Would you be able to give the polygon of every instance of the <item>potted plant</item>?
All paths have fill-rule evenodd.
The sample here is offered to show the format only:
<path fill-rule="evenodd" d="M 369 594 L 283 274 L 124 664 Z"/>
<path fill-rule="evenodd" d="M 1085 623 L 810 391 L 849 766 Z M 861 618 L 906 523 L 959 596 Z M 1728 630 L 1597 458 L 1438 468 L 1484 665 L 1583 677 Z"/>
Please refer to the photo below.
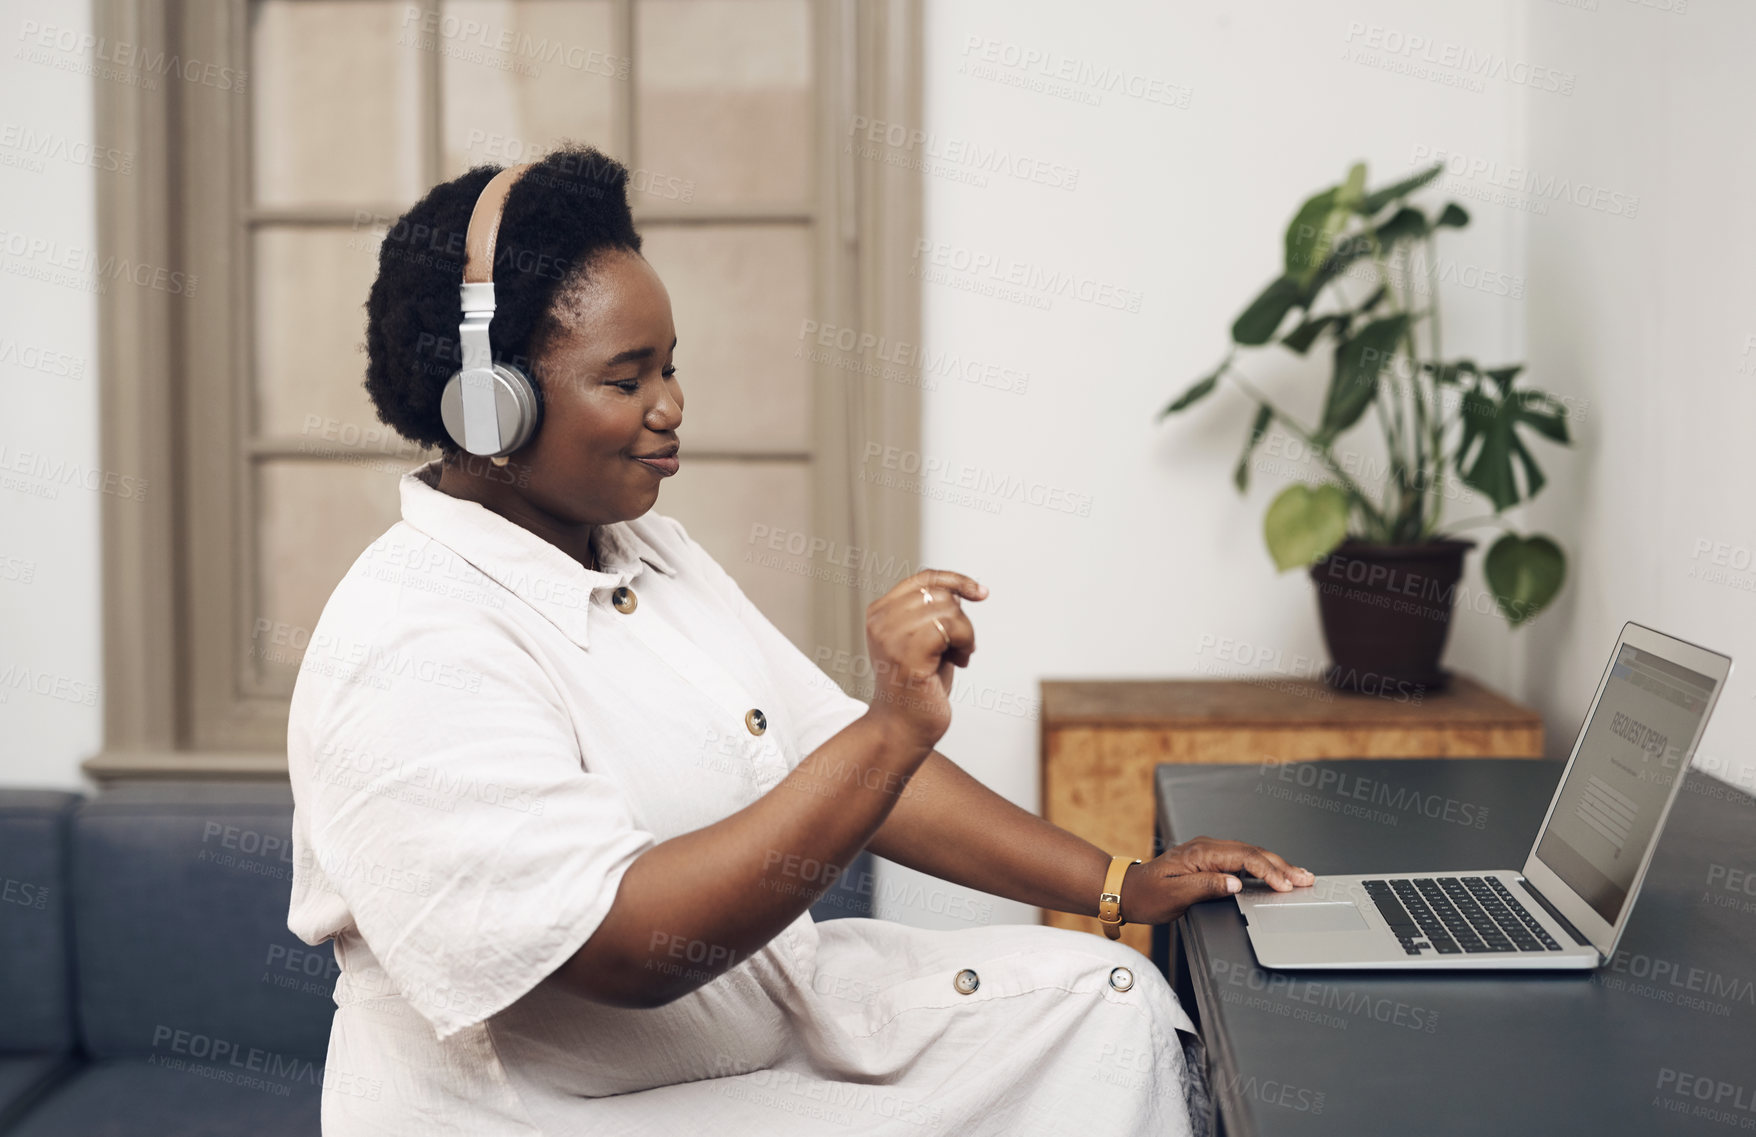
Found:
<path fill-rule="evenodd" d="M 1279 571 L 1306 566 L 1318 587 L 1321 622 L 1332 662 L 1325 676 L 1333 688 L 1358 691 L 1437 689 L 1448 677 L 1440 666 L 1465 554 L 1475 543 L 1457 534 L 1486 523 L 1508 528 L 1489 548 L 1482 568 L 1497 607 L 1514 627 L 1526 623 L 1556 596 L 1566 575 L 1565 555 L 1552 538 L 1511 533 L 1500 514 L 1538 493 L 1546 481 L 1527 443 L 1534 437 L 1569 444 L 1566 406 L 1552 395 L 1516 384 L 1523 365 L 1483 368 L 1467 357 L 1446 359 L 1442 351 L 1435 248 L 1441 230 L 1467 226 L 1468 212 L 1453 202 L 1431 216 L 1407 200 L 1441 172 L 1438 165 L 1368 193 L 1365 164 L 1354 164 L 1345 180 L 1306 199 L 1285 233 L 1285 268 L 1231 325 L 1231 345 L 1220 365 L 1161 410 L 1158 419 L 1184 411 L 1228 383 L 1257 403 L 1233 479 L 1240 493 L 1246 491 L 1254 453 L 1275 423 L 1307 450 L 1328 476 L 1316 485 L 1294 483 L 1275 496 L 1264 519 L 1265 541 Z M 1270 347 L 1308 358 L 1319 345 L 1329 348 L 1329 381 L 1318 421 L 1310 426 L 1263 394 L 1238 367 L 1239 350 Z M 1447 496 L 1480 493 L 1492 508 L 1486 515 L 1448 524 L 1441 518 Z M 1383 434 L 1384 454 L 1339 446 L 1370 412 Z"/>

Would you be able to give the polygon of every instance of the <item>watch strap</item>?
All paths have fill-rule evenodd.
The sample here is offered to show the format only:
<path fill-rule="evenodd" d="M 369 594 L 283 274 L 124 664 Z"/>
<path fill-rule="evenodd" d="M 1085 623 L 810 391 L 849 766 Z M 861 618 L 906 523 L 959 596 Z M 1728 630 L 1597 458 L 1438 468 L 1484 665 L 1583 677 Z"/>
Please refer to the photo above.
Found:
<path fill-rule="evenodd" d="M 1112 856 L 1100 897 L 1098 916 L 1106 936 L 1112 940 L 1120 939 L 1120 930 L 1124 923 L 1121 914 L 1121 887 L 1129 865 L 1141 863 L 1140 859 L 1123 856 Z"/>

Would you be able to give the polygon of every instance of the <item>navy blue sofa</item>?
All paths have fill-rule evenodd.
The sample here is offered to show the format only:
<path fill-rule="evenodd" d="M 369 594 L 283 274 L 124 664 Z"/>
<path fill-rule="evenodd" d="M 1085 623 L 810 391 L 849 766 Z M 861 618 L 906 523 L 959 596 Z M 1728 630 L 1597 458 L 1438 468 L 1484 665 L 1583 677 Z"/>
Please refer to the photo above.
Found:
<path fill-rule="evenodd" d="M 327 944 L 313 952 L 285 928 L 291 876 L 291 791 L 273 784 L 164 782 L 122 786 L 90 798 L 13 791 L 0 796 L 0 841 L 8 878 L 28 874 L 50 899 L 42 910 L 15 906 L 0 912 L 0 999 L 30 1006 L 31 1033 L 7 1032 L 8 1063 L 48 1064 L 49 1072 L 0 1106 L 8 1137 L 315 1135 L 336 968 Z M 284 983 L 284 960 L 314 958 L 317 972 L 308 983 Z"/>
<path fill-rule="evenodd" d="M 76 1042 L 71 1013 L 71 980 L 67 946 L 71 923 L 66 878 L 68 819 L 79 799 L 76 795 L 46 791 L 0 791 L 0 1132 L 71 1070 Z"/>
<path fill-rule="evenodd" d="M 316 1137 L 336 967 L 329 944 L 309 948 L 286 928 L 293 860 L 289 841 L 293 799 L 286 784 L 210 781 L 128 783 L 90 797 L 49 791 L 0 790 L 0 1134 L 10 1137 Z M 817 919 L 871 915 L 871 857 L 865 853 L 812 910 Z"/>

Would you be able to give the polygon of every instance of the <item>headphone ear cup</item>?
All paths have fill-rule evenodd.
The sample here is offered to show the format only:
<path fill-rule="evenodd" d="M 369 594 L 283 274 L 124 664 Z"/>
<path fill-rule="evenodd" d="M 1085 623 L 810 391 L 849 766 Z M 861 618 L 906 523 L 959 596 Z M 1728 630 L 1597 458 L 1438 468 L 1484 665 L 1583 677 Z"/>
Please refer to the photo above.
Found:
<path fill-rule="evenodd" d="M 502 412 L 502 436 L 511 440 L 502 453 L 510 453 L 522 447 L 533 438 L 540 424 L 542 415 L 541 402 L 535 383 L 516 365 L 496 364 L 494 370 L 511 391 L 518 406 L 509 432 Z"/>
<path fill-rule="evenodd" d="M 541 412 L 535 385 L 517 366 L 497 363 L 490 368 L 456 372 L 448 380 L 441 396 L 441 418 L 447 433 L 456 444 L 467 452 L 482 457 L 497 457 L 507 455 L 522 447 L 533 437 L 540 422 Z M 466 385 L 471 382 L 484 384 L 492 395 L 492 424 L 483 423 L 478 415 L 471 415 L 466 407 Z M 497 433 L 483 428 L 497 424 Z"/>

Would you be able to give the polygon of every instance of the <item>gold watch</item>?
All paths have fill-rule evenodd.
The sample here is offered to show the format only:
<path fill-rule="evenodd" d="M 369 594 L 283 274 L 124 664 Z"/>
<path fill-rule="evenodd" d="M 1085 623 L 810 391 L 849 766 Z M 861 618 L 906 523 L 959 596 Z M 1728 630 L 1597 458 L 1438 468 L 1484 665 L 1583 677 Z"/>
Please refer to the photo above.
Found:
<path fill-rule="evenodd" d="M 1142 863 L 1140 859 L 1113 855 L 1100 896 L 1098 917 L 1103 927 L 1104 933 L 1111 940 L 1119 939 L 1124 922 L 1121 916 L 1121 887 L 1129 865 Z"/>

